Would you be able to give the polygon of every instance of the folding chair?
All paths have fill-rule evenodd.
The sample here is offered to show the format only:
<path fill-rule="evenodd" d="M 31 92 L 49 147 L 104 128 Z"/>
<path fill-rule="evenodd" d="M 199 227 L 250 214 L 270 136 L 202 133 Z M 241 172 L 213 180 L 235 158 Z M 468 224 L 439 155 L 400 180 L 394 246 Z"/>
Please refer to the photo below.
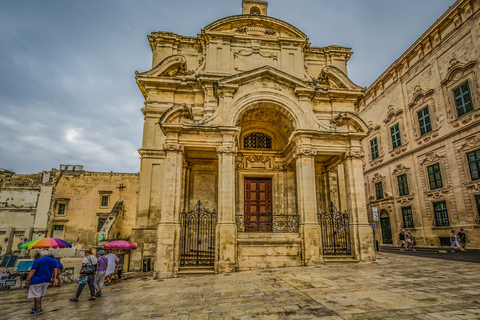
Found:
<path fill-rule="evenodd" d="M 61 277 L 62 282 L 66 283 L 69 282 L 73 282 L 74 270 L 74 268 L 66 268 L 64 272 L 60 274 L 60 279 Z"/>

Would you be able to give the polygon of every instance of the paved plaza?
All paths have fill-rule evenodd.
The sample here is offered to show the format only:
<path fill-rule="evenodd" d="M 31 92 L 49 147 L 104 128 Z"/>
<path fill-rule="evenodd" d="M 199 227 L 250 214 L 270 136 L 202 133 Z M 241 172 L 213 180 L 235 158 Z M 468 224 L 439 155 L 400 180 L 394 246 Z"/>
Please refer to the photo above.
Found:
<path fill-rule="evenodd" d="M 137 274 L 132 278 L 104 288 L 104 296 L 94 301 L 88 301 L 88 286 L 83 292 L 79 302 L 68 301 L 78 287 L 75 283 L 66 284 L 60 288 L 49 288 L 43 303 L 44 314 L 34 317 L 40 319 L 210 319 L 401 319 L 436 319 L 480 319 L 480 263 L 436 259 L 410 255 L 402 255 L 379 252 L 375 262 L 363 263 L 332 263 L 317 267 L 300 267 L 253 271 L 185 278 L 153 280 L 150 274 Z M 32 302 L 27 297 L 27 290 L 16 288 L 11 291 L 0 291 L 0 319 L 20 319 L 33 318 L 28 315 Z"/>

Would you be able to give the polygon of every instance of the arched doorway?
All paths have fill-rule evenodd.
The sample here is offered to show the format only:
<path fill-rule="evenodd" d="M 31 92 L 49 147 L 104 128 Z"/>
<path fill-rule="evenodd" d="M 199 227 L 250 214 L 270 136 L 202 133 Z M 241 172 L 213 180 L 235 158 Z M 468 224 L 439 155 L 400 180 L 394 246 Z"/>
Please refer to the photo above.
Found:
<path fill-rule="evenodd" d="M 386 210 L 382 210 L 380 214 L 380 219 L 382 234 L 383 244 L 393 244 L 392 237 L 391 225 L 389 216 L 387 211 Z"/>

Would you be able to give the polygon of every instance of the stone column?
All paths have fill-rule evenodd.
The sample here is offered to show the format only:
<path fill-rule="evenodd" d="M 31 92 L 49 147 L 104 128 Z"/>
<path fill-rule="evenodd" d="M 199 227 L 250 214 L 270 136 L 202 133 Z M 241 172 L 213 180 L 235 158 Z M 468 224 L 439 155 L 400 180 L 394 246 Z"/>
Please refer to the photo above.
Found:
<path fill-rule="evenodd" d="M 160 221 L 157 231 L 157 254 L 155 266 L 155 277 L 160 278 L 165 278 L 174 277 L 178 271 L 180 231 L 180 207 L 182 190 L 183 168 L 183 146 L 177 144 L 165 143 L 164 150 L 166 154 L 164 162 L 164 173 L 163 186 L 162 205 Z"/>
<path fill-rule="evenodd" d="M 234 272 L 236 267 L 237 260 L 236 253 L 236 236 L 235 213 L 235 157 L 238 149 L 232 143 L 230 144 L 217 147 L 218 159 L 218 219 L 216 229 L 216 263 L 215 268 L 218 273 Z"/>
<path fill-rule="evenodd" d="M 350 151 L 345 154 L 343 163 L 344 167 L 345 177 L 346 203 L 347 211 L 351 216 L 350 223 L 351 221 L 352 240 L 353 246 L 352 250 L 357 258 L 362 261 L 375 260 L 375 254 L 373 242 L 373 233 L 370 225 L 368 221 L 368 215 L 366 207 L 366 202 L 364 186 L 363 171 L 363 165 L 362 161 L 363 155 L 363 151 Z"/>
<path fill-rule="evenodd" d="M 321 254 L 321 232 L 317 217 L 316 183 L 315 182 L 315 158 L 316 152 L 310 148 L 302 147 L 297 147 L 294 152 L 294 158 L 296 162 L 297 204 L 298 212 L 300 216 L 300 230 L 303 240 L 303 263 L 307 266 L 323 264 L 323 257 Z"/>

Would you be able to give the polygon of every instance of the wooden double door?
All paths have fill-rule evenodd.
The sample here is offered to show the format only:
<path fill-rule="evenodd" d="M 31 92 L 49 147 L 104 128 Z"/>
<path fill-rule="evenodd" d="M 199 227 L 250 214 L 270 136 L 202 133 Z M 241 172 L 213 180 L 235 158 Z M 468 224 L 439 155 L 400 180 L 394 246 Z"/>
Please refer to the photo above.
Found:
<path fill-rule="evenodd" d="M 272 232 L 273 219 L 272 206 L 272 182 L 271 178 L 245 178 L 244 183 L 244 210 L 245 232 Z"/>

